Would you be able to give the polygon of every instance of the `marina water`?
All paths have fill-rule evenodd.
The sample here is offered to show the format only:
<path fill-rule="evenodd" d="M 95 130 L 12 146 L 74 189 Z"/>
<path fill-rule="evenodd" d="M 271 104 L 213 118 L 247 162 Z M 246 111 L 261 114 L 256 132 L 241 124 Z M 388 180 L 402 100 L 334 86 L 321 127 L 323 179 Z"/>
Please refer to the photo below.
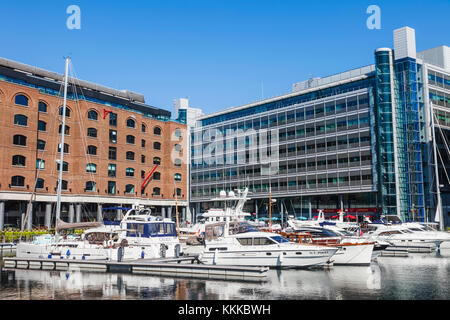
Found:
<path fill-rule="evenodd" d="M 98 299 L 109 300 L 143 300 L 147 299 L 158 300 L 284 300 L 292 299 L 357 300 L 450 300 L 450 248 L 443 248 L 440 253 L 410 253 L 408 257 L 379 257 L 369 266 L 335 266 L 328 269 L 301 270 L 270 270 L 267 278 L 263 281 L 238 281 L 159 276 L 150 276 L 114 273 L 81 272 L 77 270 L 61 271 L 21 270 L 2 270 L 0 282 L 0 300 L 52 300 L 94 300 Z"/>

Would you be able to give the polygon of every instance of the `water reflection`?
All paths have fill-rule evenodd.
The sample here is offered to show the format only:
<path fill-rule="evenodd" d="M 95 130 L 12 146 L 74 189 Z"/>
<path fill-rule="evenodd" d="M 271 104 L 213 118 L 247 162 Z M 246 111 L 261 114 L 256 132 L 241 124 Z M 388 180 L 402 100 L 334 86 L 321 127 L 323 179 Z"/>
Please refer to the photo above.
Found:
<path fill-rule="evenodd" d="M 60 300 L 69 299 L 77 300 L 90 299 L 161 299 L 198 300 L 202 299 L 221 300 L 236 299 L 240 300 L 263 299 L 328 299 L 332 300 L 353 299 L 450 299 L 450 250 L 446 252 L 439 254 L 412 254 L 408 257 L 378 257 L 378 261 L 364 267 L 337 266 L 324 270 L 270 270 L 267 279 L 262 282 L 257 282 L 186 278 L 125 274 L 84 272 L 74 269 L 65 271 L 16 270 L 2 273 L 0 285 L 0 299 L 56 299 Z"/>

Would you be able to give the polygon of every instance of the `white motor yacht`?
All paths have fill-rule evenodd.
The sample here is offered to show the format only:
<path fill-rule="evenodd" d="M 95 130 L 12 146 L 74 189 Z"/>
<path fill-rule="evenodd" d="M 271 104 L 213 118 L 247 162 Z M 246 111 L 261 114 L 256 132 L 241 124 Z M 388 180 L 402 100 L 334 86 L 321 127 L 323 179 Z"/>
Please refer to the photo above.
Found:
<path fill-rule="evenodd" d="M 254 229 L 248 224 L 244 222 L 220 222 L 222 223 L 210 224 L 206 228 L 204 249 L 200 257 L 201 261 L 206 264 L 234 265 L 243 266 L 263 266 L 283 268 L 293 268 L 323 266 L 331 262 L 333 256 L 338 249 L 330 247 L 306 244 L 302 244 L 291 242 L 279 235 L 268 232 L 261 232 Z"/>
<path fill-rule="evenodd" d="M 112 260 L 116 261 L 133 260 L 143 258 L 149 259 L 154 258 L 177 257 L 182 254 L 175 223 L 168 219 L 152 216 L 150 210 L 136 207 L 128 211 L 118 226 L 101 225 L 103 223 L 64 223 L 58 219 L 56 230 L 58 231 L 83 227 L 92 227 L 84 232 L 79 238 L 68 238 L 64 236 L 39 236 L 31 243 L 21 242 L 17 245 L 16 255 L 20 258 L 61 259 L 86 260 Z"/>

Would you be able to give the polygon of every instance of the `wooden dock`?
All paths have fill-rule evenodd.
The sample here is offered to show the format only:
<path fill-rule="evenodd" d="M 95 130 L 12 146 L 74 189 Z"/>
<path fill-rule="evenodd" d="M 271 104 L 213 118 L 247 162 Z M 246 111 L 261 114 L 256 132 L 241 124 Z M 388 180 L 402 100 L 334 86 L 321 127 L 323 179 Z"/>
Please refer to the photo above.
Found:
<path fill-rule="evenodd" d="M 188 257 L 163 259 L 143 259 L 119 262 L 98 260 L 41 259 L 19 258 L 4 258 L 4 269 L 19 269 L 50 270 L 76 270 L 94 272 L 114 272 L 155 275 L 217 279 L 234 280 L 259 280 L 264 279 L 267 275 L 269 268 L 265 267 L 249 267 L 210 265 L 199 264 L 197 255 Z"/>

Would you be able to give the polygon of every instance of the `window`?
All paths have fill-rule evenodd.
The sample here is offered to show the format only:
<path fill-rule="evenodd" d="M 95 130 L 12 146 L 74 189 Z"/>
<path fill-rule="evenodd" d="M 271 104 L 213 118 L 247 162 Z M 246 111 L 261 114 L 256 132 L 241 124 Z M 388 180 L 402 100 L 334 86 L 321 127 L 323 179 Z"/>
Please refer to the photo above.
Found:
<path fill-rule="evenodd" d="M 179 173 L 175 173 L 174 177 L 175 181 L 181 181 L 182 179 L 182 175 Z"/>
<path fill-rule="evenodd" d="M 40 170 L 44 170 L 45 168 L 45 161 L 41 159 L 36 159 L 36 169 Z"/>
<path fill-rule="evenodd" d="M 38 106 L 38 111 L 44 113 L 48 112 L 47 111 L 47 104 L 43 103 L 45 102 L 39 101 Z"/>
<path fill-rule="evenodd" d="M 182 133 L 180 129 L 178 127 L 174 132 L 175 137 L 180 139 L 182 137 Z"/>
<path fill-rule="evenodd" d="M 157 142 L 154 142 L 153 145 L 153 149 L 156 150 L 161 150 L 161 143 Z"/>
<path fill-rule="evenodd" d="M 144 148 L 145 148 L 146 142 L 146 140 L 142 139 L 141 142 L 141 147 Z"/>
<path fill-rule="evenodd" d="M 160 165 L 161 163 L 161 158 L 157 157 L 154 157 L 153 160 L 153 164 L 156 165 Z"/>
<path fill-rule="evenodd" d="M 237 239 L 241 245 L 247 246 L 251 246 L 252 244 L 252 238 L 237 238 Z"/>
<path fill-rule="evenodd" d="M 38 130 L 40 131 L 44 131 L 45 133 L 46 129 L 46 122 L 39 120 L 38 123 Z"/>
<path fill-rule="evenodd" d="M 144 164 L 145 164 L 146 160 L 146 159 L 145 155 L 141 155 L 141 163 Z"/>
<path fill-rule="evenodd" d="M 26 158 L 24 156 L 20 155 L 14 155 L 12 158 L 12 165 L 14 166 L 18 166 L 25 167 L 26 165 Z"/>
<path fill-rule="evenodd" d="M 46 142 L 43 140 L 39 140 L 41 139 L 37 140 L 37 149 L 40 150 L 45 150 Z"/>
<path fill-rule="evenodd" d="M 274 243 L 271 239 L 263 237 L 258 237 L 260 238 L 254 238 L 253 241 L 253 245 L 267 245 L 274 244 Z"/>
<path fill-rule="evenodd" d="M 44 187 L 44 179 L 40 178 L 38 178 L 36 182 L 35 190 L 36 189 L 43 189 Z"/>
<path fill-rule="evenodd" d="M 110 142 L 115 144 L 116 142 L 117 144 L 117 131 L 115 130 L 110 130 L 109 133 L 109 138 Z"/>
<path fill-rule="evenodd" d="M 89 173 L 95 173 L 97 172 L 97 168 L 96 164 L 92 163 L 88 163 L 86 166 L 86 172 Z"/>
<path fill-rule="evenodd" d="M 135 137 L 132 135 L 127 135 L 126 138 L 126 143 L 131 144 L 135 144 Z"/>
<path fill-rule="evenodd" d="M 65 127 L 65 131 L 64 133 L 65 135 L 69 135 L 70 133 L 70 127 L 66 125 Z M 59 125 L 58 129 L 58 133 L 61 134 L 62 125 L 63 124 Z"/>
<path fill-rule="evenodd" d="M 92 145 L 89 145 L 87 148 L 87 154 L 90 155 L 97 155 L 97 147 Z"/>
<path fill-rule="evenodd" d="M 125 193 L 128 194 L 134 194 L 134 185 L 129 184 L 125 186 Z"/>
<path fill-rule="evenodd" d="M 161 180 L 161 176 L 160 172 L 154 172 L 153 175 L 153 180 L 156 180 L 157 181 Z"/>
<path fill-rule="evenodd" d="M 109 112 L 109 122 L 110 126 L 117 126 L 117 114 L 111 112 L 110 114 Z"/>
<path fill-rule="evenodd" d="M 65 114 L 66 118 L 70 118 L 71 112 L 71 111 L 66 105 L 66 109 Z M 62 105 L 59 109 L 59 115 L 62 116 L 63 114 L 64 108 Z"/>
<path fill-rule="evenodd" d="M 67 162 L 63 162 L 63 172 L 67 172 L 68 170 L 69 165 L 68 164 Z M 60 163 L 57 163 L 57 171 L 60 171 Z"/>
<path fill-rule="evenodd" d="M 88 128 L 87 131 L 87 135 L 88 137 L 97 138 L 97 129 L 95 128 Z"/>
<path fill-rule="evenodd" d="M 132 119 L 128 119 L 126 123 L 127 127 L 130 128 L 135 128 L 135 121 Z"/>
<path fill-rule="evenodd" d="M 116 182 L 114 181 L 108 181 L 108 188 L 107 190 L 108 194 L 115 194 L 116 192 Z"/>
<path fill-rule="evenodd" d="M 88 192 L 95 192 L 96 190 L 96 183 L 93 181 L 87 181 L 85 186 L 85 190 L 83 191 Z"/>
<path fill-rule="evenodd" d="M 69 145 L 65 143 L 64 144 L 64 150 L 63 152 L 68 154 L 69 152 Z M 60 144 L 58 144 L 58 153 L 62 152 L 61 151 Z"/>
<path fill-rule="evenodd" d="M 21 94 L 15 96 L 15 104 L 18 105 L 24 106 L 28 106 L 29 102 L 29 99 L 25 96 Z"/>
<path fill-rule="evenodd" d="M 16 145 L 22 146 L 26 146 L 27 137 L 22 135 L 14 135 L 13 140 L 13 144 Z"/>
<path fill-rule="evenodd" d="M 134 177 L 135 169 L 131 168 L 126 168 L 126 176 L 129 177 Z"/>
<path fill-rule="evenodd" d="M 25 116 L 20 114 L 18 114 L 14 116 L 14 124 L 16 125 L 23 126 L 27 126 L 27 122 L 28 118 Z"/>
<path fill-rule="evenodd" d="M 182 148 L 180 144 L 175 144 L 174 149 L 176 152 L 181 152 L 181 151 Z"/>
<path fill-rule="evenodd" d="M 152 189 L 154 190 L 153 191 L 152 195 L 160 195 L 160 188 L 156 187 Z"/>
<path fill-rule="evenodd" d="M 108 164 L 108 177 L 116 177 L 116 164 Z"/>
<path fill-rule="evenodd" d="M 116 160 L 117 158 L 117 148 L 115 147 L 109 147 L 109 151 L 108 158 L 111 160 Z"/>
<path fill-rule="evenodd" d="M 174 165 L 178 167 L 181 167 L 182 162 L 181 159 L 177 158 L 174 160 Z"/>
<path fill-rule="evenodd" d="M 97 111 L 93 110 L 89 110 L 88 115 L 88 119 L 93 120 L 98 120 L 98 115 Z"/>
<path fill-rule="evenodd" d="M 176 195 L 177 197 L 183 195 L 181 193 L 181 189 L 180 188 L 176 188 Z"/>
<path fill-rule="evenodd" d="M 129 160 L 133 160 L 135 159 L 135 155 L 134 152 L 128 151 L 126 153 L 126 159 Z"/>
<path fill-rule="evenodd" d="M 162 131 L 160 127 L 155 127 L 154 130 L 153 129 L 155 135 L 161 135 L 161 131 Z"/>
<path fill-rule="evenodd" d="M 67 190 L 68 188 L 68 182 L 66 180 L 62 180 L 61 183 L 61 190 Z M 58 186 L 58 181 L 57 183 L 57 188 Z"/>
<path fill-rule="evenodd" d="M 16 187 L 24 187 L 25 183 L 25 178 L 22 176 L 13 176 L 11 180 L 11 186 Z"/>
<path fill-rule="evenodd" d="M 146 126 L 147 125 L 143 124 L 141 126 L 141 130 L 144 134 L 146 131 Z"/>

